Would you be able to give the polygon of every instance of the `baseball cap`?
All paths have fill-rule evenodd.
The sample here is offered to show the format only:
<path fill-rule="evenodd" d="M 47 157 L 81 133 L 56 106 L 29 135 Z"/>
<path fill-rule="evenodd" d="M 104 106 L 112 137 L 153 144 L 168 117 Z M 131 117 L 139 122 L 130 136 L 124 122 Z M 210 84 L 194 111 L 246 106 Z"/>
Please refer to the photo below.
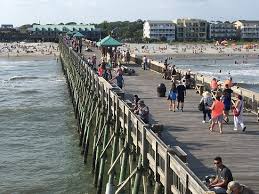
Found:
<path fill-rule="evenodd" d="M 240 186 L 240 184 L 236 181 L 232 181 L 228 183 L 228 187 L 226 192 L 227 194 L 231 194 L 232 193 L 234 188 L 239 188 Z"/>

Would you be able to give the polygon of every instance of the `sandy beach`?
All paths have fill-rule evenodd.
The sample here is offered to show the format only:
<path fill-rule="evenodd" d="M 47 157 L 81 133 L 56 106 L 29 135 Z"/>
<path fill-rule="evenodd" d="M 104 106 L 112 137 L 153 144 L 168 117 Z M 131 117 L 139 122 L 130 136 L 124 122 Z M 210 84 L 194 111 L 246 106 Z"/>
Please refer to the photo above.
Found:
<path fill-rule="evenodd" d="M 17 43 L 0 43 L 0 57 L 22 57 L 29 56 L 33 57 L 42 56 L 58 56 L 59 54 L 58 44 L 56 43 L 44 42 L 46 43 L 30 43 L 21 42 Z"/>
<path fill-rule="evenodd" d="M 257 44 L 251 45 L 243 44 L 245 45 L 235 45 L 233 44 L 228 46 L 224 46 L 220 45 L 216 46 L 215 44 L 193 44 L 181 43 L 177 43 L 172 45 L 166 44 L 125 44 L 122 50 L 129 50 L 131 54 L 134 54 L 140 56 L 156 56 L 160 55 L 161 56 L 165 55 L 166 56 L 170 56 L 176 59 L 187 58 L 213 58 L 217 59 L 224 58 L 232 58 L 234 59 L 239 56 L 244 56 L 244 58 L 258 58 L 259 54 L 259 47 Z M 247 47 L 250 46 L 250 48 Z"/>

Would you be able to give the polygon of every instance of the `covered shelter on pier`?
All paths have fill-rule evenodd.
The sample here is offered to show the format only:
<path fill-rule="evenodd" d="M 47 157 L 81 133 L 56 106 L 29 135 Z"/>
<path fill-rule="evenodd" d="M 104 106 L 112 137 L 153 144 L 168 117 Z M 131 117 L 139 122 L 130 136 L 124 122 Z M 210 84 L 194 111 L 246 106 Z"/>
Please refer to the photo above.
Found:
<path fill-rule="evenodd" d="M 97 46 L 101 48 L 102 54 L 102 56 L 108 60 L 111 59 L 115 62 L 117 61 L 117 58 L 115 52 L 116 54 L 117 48 L 118 47 L 123 45 L 123 44 L 115 39 L 114 38 L 113 39 L 110 35 L 97 42 Z"/>

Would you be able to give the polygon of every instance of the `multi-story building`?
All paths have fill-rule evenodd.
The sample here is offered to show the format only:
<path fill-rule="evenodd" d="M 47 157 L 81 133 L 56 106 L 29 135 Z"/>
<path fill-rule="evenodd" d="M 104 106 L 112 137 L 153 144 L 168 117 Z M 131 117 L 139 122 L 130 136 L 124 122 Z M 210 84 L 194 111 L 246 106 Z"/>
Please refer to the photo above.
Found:
<path fill-rule="evenodd" d="M 195 19 L 191 19 L 187 18 L 189 19 L 178 19 L 174 22 L 177 24 L 176 35 L 176 39 L 181 41 L 190 40 L 196 41 L 199 40 L 206 40 L 207 38 L 207 21 L 205 20 Z"/>
<path fill-rule="evenodd" d="M 175 35 L 176 27 L 173 21 L 156 21 L 146 20 L 143 26 L 143 37 L 145 38 L 152 39 L 163 40 L 174 41 L 175 39 Z"/>
<path fill-rule="evenodd" d="M 208 35 L 208 39 L 218 40 L 229 39 L 237 39 L 237 31 L 233 23 L 227 22 L 222 22 L 219 21 L 215 22 L 210 22 L 209 26 Z"/>
<path fill-rule="evenodd" d="M 237 30 L 239 38 L 249 40 L 255 39 L 259 39 L 259 21 L 245 20 L 239 20 L 235 22 L 234 23 L 234 24 Z"/>
<path fill-rule="evenodd" d="M 32 29 L 30 30 L 32 39 L 36 39 L 53 40 L 57 40 L 59 35 L 60 34 L 64 34 L 68 32 L 79 32 L 84 35 L 85 38 L 92 40 L 99 40 L 101 35 L 101 30 L 94 27 L 96 26 L 92 25 L 85 25 L 81 24 L 79 25 L 33 25 Z"/>
<path fill-rule="evenodd" d="M 13 29 L 14 28 L 12 24 L 2 24 L 1 27 L 3 29 Z"/>

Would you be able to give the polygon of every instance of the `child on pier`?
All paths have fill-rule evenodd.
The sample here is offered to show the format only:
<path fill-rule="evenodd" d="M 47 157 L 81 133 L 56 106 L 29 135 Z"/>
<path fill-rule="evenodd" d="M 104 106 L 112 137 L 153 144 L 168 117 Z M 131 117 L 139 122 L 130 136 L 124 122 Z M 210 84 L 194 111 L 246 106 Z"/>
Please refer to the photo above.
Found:
<path fill-rule="evenodd" d="M 170 91 L 169 92 L 168 96 L 168 100 L 170 100 L 169 109 L 169 111 L 172 111 L 172 109 L 175 113 L 175 107 L 177 96 L 177 92 L 176 85 L 177 84 L 173 83 Z"/>

